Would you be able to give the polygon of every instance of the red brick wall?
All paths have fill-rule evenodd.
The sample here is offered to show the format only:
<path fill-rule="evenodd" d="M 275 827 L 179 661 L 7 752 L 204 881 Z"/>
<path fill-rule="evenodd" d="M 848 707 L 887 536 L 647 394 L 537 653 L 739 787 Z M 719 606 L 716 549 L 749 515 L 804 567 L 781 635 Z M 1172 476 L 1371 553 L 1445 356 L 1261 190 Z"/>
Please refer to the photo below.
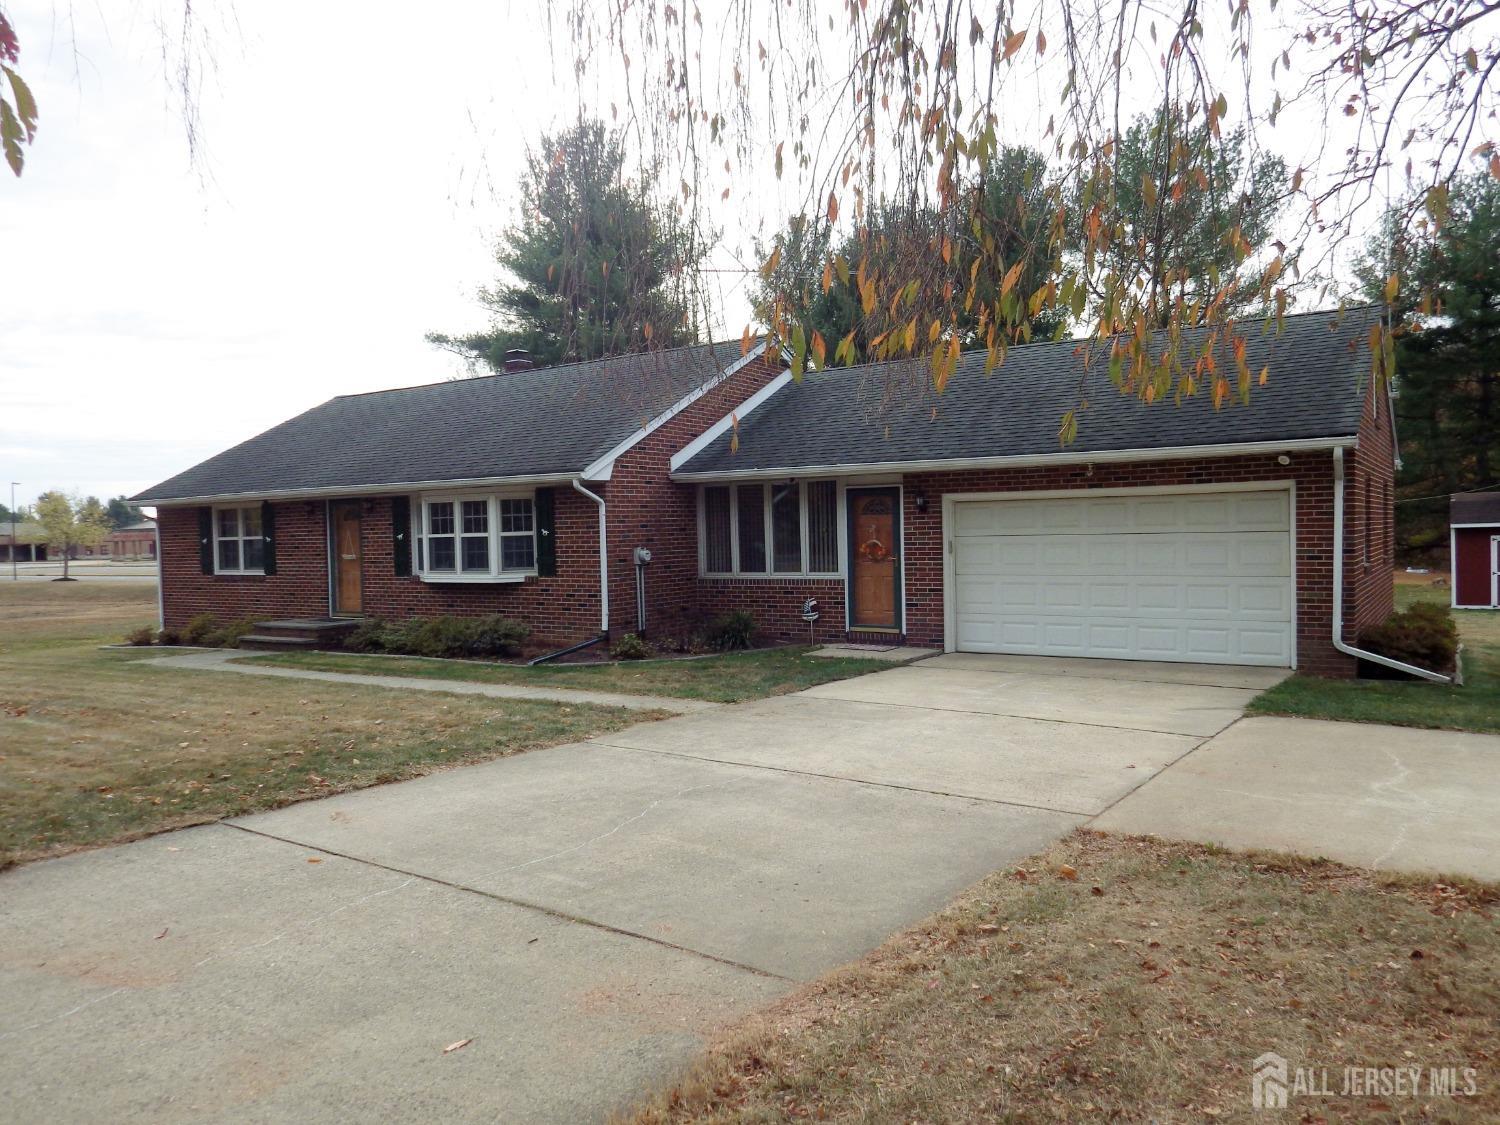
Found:
<path fill-rule="evenodd" d="M 325 509 L 322 501 L 275 504 L 278 573 L 274 576 L 204 575 L 200 569 L 198 507 L 159 507 L 158 523 L 161 545 L 162 600 L 166 628 L 179 629 L 192 617 L 207 612 L 223 623 L 245 617 L 327 616 L 328 608 L 328 584 Z"/>
<path fill-rule="evenodd" d="M 1345 515 L 1345 641 L 1356 644 L 1360 629 L 1383 622 L 1393 609 L 1394 527 L 1394 454 L 1389 403 L 1385 389 L 1370 380 L 1359 432 L 1358 450 L 1346 450 Z"/>
<path fill-rule="evenodd" d="M 607 501 L 611 626 L 614 636 L 636 628 L 633 547 L 646 545 L 654 555 L 647 572 L 650 631 L 658 634 L 696 617 L 697 533 L 695 493 L 691 486 L 674 484 L 668 478 L 670 456 L 770 381 L 781 368 L 770 363 L 752 363 L 713 389 L 620 458 L 608 483 L 587 485 Z M 557 576 L 514 583 L 444 584 L 394 576 L 390 497 L 362 500 L 363 613 L 379 617 L 501 614 L 529 625 L 536 641 L 561 645 L 593 637 L 600 629 L 597 505 L 567 485 L 554 486 Z M 224 621 L 245 617 L 325 616 L 329 612 L 325 504 L 319 499 L 276 504 L 277 574 L 273 576 L 214 576 L 199 571 L 197 507 L 160 508 L 165 619 L 168 627 L 179 628 L 192 616 L 207 612 Z"/>
<path fill-rule="evenodd" d="M 1331 644 L 1332 570 L 1332 458 L 1328 451 L 1291 454 L 1289 466 L 1278 465 L 1275 455 L 1086 466 L 1050 467 L 912 474 L 904 480 L 905 631 L 909 643 L 940 647 L 944 643 L 942 494 L 949 492 L 998 492 L 1295 481 L 1296 516 L 1297 647 L 1299 670 L 1329 676 L 1353 676 L 1354 660 L 1335 651 Z M 811 594 L 820 598 L 824 612 L 818 639 L 843 638 L 843 584 L 826 580 L 710 580 L 702 581 L 701 605 L 714 612 L 743 608 L 750 611 L 767 634 L 788 639 L 807 636 L 797 615 L 802 598 Z M 1366 581 L 1362 610 L 1372 616 L 1383 615 L 1376 581 Z M 914 503 L 919 491 L 928 497 L 928 512 L 918 513 Z M 1378 477 L 1373 453 L 1360 473 Z M 1390 556 L 1388 516 L 1383 549 Z"/>
<path fill-rule="evenodd" d="M 781 364 L 759 360 L 746 366 L 633 447 L 616 462 L 608 487 L 608 544 L 612 633 L 617 635 L 637 630 L 634 549 L 643 546 L 652 552 L 652 562 L 646 566 L 648 634 L 663 636 L 690 625 L 703 613 L 698 590 L 698 545 L 696 488 L 670 481 L 670 457 L 780 374 Z"/>
<path fill-rule="evenodd" d="M 841 579 L 778 576 L 767 578 L 712 578 L 699 580 L 697 597 L 702 614 L 709 619 L 743 609 L 751 614 L 762 638 L 789 642 L 808 642 L 809 624 L 801 619 L 801 610 L 806 598 L 818 599 L 820 616 L 812 632 L 813 640 L 823 643 L 843 642 L 846 638 L 845 621 L 845 585 Z"/>
<path fill-rule="evenodd" d="M 417 615 L 471 615 L 502 614 L 529 625 L 538 642 L 566 644 L 597 634 L 599 626 L 599 587 L 597 577 L 597 517 L 595 505 L 567 486 L 554 489 L 558 576 L 504 584 L 436 584 L 394 574 L 390 497 L 362 499 L 363 611 L 367 616 L 395 618 Z M 325 503 L 320 500 L 276 504 L 277 574 L 272 576 L 203 575 L 199 563 L 197 507 L 160 509 L 165 619 L 168 627 L 179 628 L 192 616 L 205 612 L 225 621 L 246 617 L 326 616 L 329 611 Z"/>
<path fill-rule="evenodd" d="M 1272 454 L 1249 457 L 1131 463 L 1087 465 L 911 475 L 906 478 L 907 635 L 915 644 L 941 644 L 943 639 L 943 543 L 939 499 L 942 493 L 1171 486 L 1294 480 L 1295 484 L 1296 530 L 1295 558 L 1297 607 L 1296 638 L 1299 670 L 1323 675 L 1352 676 L 1354 661 L 1334 651 L 1331 641 L 1332 567 L 1332 460 L 1328 452 L 1290 454 L 1291 464 L 1282 467 Z M 914 495 L 924 490 L 930 501 L 926 517 L 914 512 Z"/>
<path fill-rule="evenodd" d="M 600 620 L 600 594 L 597 576 L 597 509 L 594 503 L 567 486 L 554 486 L 557 574 L 552 577 L 529 577 L 518 583 L 430 583 L 413 576 L 395 577 L 393 556 L 394 544 L 389 498 L 373 500 L 362 521 L 363 612 L 368 616 L 391 618 L 446 615 L 469 616 L 499 614 L 530 626 L 534 642 L 563 646 L 598 635 Z"/>

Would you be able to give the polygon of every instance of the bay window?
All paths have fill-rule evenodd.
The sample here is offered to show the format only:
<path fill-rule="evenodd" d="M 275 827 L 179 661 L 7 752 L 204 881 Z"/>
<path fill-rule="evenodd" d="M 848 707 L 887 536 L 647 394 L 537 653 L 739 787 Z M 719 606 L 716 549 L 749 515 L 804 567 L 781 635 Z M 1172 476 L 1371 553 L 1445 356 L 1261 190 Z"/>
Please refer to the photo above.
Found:
<path fill-rule="evenodd" d="M 446 581 L 514 581 L 536 572 L 536 522 L 533 495 L 507 495 L 424 496 L 414 510 L 416 557 L 415 572 L 424 579 Z"/>
<path fill-rule="evenodd" d="M 702 573 L 710 575 L 833 575 L 839 572 L 837 482 L 821 480 L 704 486 L 700 492 L 700 562 Z"/>
<path fill-rule="evenodd" d="M 499 500 L 500 518 L 501 566 L 507 570 L 532 570 L 536 564 L 535 516 L 533 501 L 529 498 L 503 498 Z"/>

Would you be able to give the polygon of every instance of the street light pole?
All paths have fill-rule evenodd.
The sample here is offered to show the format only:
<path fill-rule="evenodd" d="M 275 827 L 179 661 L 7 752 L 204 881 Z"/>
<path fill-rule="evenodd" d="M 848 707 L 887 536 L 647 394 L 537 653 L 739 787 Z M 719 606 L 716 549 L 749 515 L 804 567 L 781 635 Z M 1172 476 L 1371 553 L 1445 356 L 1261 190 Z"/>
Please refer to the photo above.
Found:
<path fill-rule="evenodd" d="M 17 546 L 17 530 L 15 500 L 15 489 L 20 482 L 10 482 L 11 492 L 10 517 L 11 531 L 9 550 L 13 581 L 18 581 L 16 554 Z"/>

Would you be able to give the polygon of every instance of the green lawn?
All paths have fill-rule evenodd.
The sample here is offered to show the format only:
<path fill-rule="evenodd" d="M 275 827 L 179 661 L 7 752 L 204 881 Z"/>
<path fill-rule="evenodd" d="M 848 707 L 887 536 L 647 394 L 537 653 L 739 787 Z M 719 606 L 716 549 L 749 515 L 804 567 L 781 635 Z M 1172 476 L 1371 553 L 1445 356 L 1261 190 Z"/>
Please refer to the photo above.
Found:
<path fill-rule="evenodd" d="M 1500 611 L 1455 611 L 1464 647 L 1465 686 L 1457 687 L 1423 682 L 1358 680 L 1338 681 L 1296 675 L 1258 696 L 1249 706 L 1249 713 L 1500 733 Z M 1399 584 L 1396 588 L 1396 607 L 1401 610 L 1422 599 L 1448 603 L 1447 589 Z"/>
<path fill-rule="evenodd" d="M 581 689 L 684 698 L 730 703 L 782 694 L 891 667 L 889 663 L 870 659 L 811 657 L 806 645 L 688 659 L 528 667 L 519 665 L 318 652 L 268 654 L 247 658 L 255 662 L 323 671 L 404 676 Z"/>

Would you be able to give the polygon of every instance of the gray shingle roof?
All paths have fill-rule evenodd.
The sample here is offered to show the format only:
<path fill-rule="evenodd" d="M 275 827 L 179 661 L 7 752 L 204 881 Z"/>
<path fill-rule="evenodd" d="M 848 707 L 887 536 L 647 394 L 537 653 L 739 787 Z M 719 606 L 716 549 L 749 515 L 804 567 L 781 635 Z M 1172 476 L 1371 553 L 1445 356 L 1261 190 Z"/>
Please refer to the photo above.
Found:
<path fill-rule="evenodd" d="M 986 378 L 984 352 L 966 353 L 943 394 L 932 391 L 927 361 L 892 363 L 807 374 L 740 421 L 736 452 L 727 433 L 680 467 L 680 474 L 708 474 L 963 459 L 1159 449 L 1355 435 L 1359 425 L 1370 366 L 1367 336 L 1381 309 L 1363 305 L 1343 313 L 1319 312 L 1285 316 L 1280 334 L 1256 321 L 1244 324 L 1251 372 L 1270 366 L 1267 386 L 1253 385 L 1248 406 L 1234 400 L 1215 412 L 1209 393 L 1150 405 L 1115 390 L 1108 378 L 1107 348 L 1085 373 L 1077 339 L 1012 348 L 1004 364 Z M 1086 392 L 1075 442 L 1062 448 L 1057 437 L 1062 416 L 1079 403 L 1081 386 Z M 1205 329 L 1184 334 L 1201 342 Z M 1220 367 L 1233 373 L 1233 363 L 1221 358 Z"/>
<path fill-rule="evenodd" d="M 136 503 L 220 496 L 366 488 L 397 484 L 576 474 L 668 408 L 742 358 L 739 340 L 393 390 L 337 397 L 205 461 L 135 496 Z"/>
<path fill-rule="evenodd" d="M 1489 523 L 1500 525 L 1500 491 L 1488 491 L 1463 494 L 1455 494 L 1450 497 L 1450 522 L 1455 524 L 1468 523 Z"/>

